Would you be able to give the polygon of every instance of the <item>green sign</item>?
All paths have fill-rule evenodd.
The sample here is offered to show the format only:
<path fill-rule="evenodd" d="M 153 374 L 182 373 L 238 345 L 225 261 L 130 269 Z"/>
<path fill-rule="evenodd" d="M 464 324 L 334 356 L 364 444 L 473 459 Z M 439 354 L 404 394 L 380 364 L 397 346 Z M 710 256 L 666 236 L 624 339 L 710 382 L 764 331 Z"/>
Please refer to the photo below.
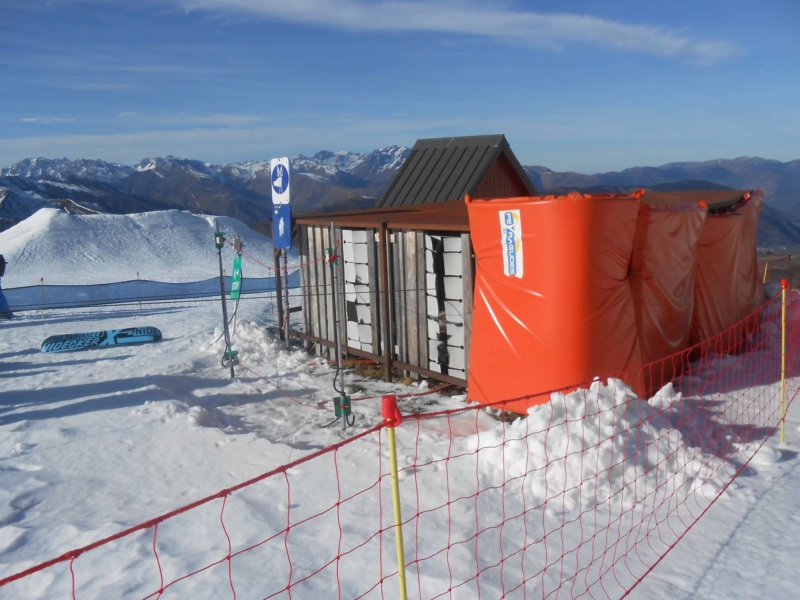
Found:
<path fill-rule="evenodd" d="M 242 260 L 242 256 L 237 256 L 233 262 L 233 271 L 230 300 L 238 300 L 240 295 L 242 274 L 241 264 Z"/>

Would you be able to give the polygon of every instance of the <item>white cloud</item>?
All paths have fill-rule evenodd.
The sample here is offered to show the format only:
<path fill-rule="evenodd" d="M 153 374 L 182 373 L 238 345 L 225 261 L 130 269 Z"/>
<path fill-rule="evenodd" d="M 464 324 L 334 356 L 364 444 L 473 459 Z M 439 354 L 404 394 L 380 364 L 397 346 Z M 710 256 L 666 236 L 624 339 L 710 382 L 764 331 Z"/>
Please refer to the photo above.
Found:
<path fill-rule="evenodd" d="M 571 44 L 581 43 L 686 60 L 703 64 L 711 64 L 738 54 L 738 48 L 729 42 L 694 39 L 684 33 L 644 24 L 627 24 L 588 15 L 566 14 L 547 14 L 516 10 L 486 2 L 463 1 L 423 2 L 410 0 L 369 2 L 358 0 L 167 0 L 190 10 L 206 10 L 218 12 L 242 12 L 293 23 L 362 31 L 411 31 L 474 35 L 539 47 L 561 48 Z"/>
<path fill-rule="evenodd" d="M 19 120 L 24 123 L 35 124 L 57 124 L 70 123 L 75 122 L 75 119 L 70 118 L 48 117 L 26 117 Z"/>

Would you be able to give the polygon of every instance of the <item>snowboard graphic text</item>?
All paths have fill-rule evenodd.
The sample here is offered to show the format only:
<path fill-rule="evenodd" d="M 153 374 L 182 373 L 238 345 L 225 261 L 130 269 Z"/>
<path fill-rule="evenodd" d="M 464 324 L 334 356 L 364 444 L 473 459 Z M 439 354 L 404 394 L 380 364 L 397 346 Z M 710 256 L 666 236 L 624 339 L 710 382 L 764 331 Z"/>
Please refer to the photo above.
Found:
<path fill-rule="evenodd" d="M 65 352 L 81 350 L 98 347 L 106 347 L 118 345 L 133 345 L 159 341 L 162 337 L 161 331 L 154 327 L 145 326 L 92 332 L 50 336 L 41 344 L 41 351 L 47 353 Z"/>

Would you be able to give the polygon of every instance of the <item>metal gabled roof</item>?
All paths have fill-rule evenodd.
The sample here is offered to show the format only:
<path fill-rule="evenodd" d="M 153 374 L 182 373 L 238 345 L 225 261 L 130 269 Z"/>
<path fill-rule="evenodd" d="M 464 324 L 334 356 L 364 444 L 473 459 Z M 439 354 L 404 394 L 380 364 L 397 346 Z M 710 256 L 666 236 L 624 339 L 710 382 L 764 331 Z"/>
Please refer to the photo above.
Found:
<path fill-rule="evenodd" d="M 519 175 L 520 179 L 530 190 L 530 195 L 537 193 L 511 150 L 503 134 L 493 135 L 422 139 L 417 141 L 397 175 L 378 203 L 377 207 L 387 207 L 429 203 L 463 199 L 466 194 L 473 194 L 483 180 L 490 168 L 501 155 L 505 155 Z"/>

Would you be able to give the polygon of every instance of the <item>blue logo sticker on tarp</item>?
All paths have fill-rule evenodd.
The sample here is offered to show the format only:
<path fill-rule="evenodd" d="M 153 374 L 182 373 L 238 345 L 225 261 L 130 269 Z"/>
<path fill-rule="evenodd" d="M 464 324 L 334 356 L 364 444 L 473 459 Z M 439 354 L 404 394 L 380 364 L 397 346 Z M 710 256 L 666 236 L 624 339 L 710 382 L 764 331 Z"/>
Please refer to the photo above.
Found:
<path fill-rule="evenodd" d="M 522 247 L 521 219 L 519 210 L 506 210 L 504 211 L 499 211 L 502 238 L 501 241 L 503 257 L 504 271 L 505 275 L 519 278 L 523 277 L 524 269 Z"/>

